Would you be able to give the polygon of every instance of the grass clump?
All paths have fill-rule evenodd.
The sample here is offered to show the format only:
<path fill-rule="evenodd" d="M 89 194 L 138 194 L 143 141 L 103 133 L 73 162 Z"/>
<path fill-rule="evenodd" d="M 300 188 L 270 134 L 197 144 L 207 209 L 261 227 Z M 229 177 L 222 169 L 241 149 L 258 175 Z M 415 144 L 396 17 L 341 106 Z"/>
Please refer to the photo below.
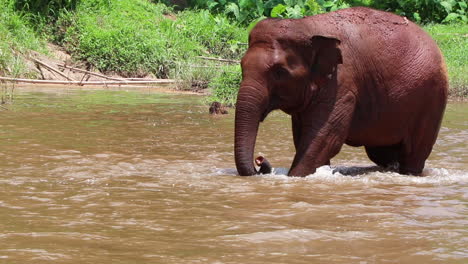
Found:
<path fill-rule="evenodd" d="M 85 61 L 103 72 L 115 72 L 125 76 L 141 77 L 149 73 L 162 78 L 168 77 L 169 70 L 173 65 L 173 61 L 177 59 L 182 60 L 194 55 L 198 45 L 193 41 L 179 38 L 174 22 L 162 15 L 168 11 L 167 6 L 160 4 L 156 5 L 144 0 L 126 1 L 111 1 L 89 0 L 83 2 L 78 6 L 74 17 L 65 17 L 65 20 L 74 19 L 74 23 L 68 23 L 72 26 L 67 27 L 63 42 L 66 48 L 76 59 Z"/>
<path fill-rule="evenodd" d="M 206 10 L 192 11 L 188 10 L 177 14 L 176 24 L 176 28 L 180 30 L 181 35 L 186 39 L 190 39 L 200 44 L 203 48 L 202 52 L 206 55 L 213 55 L 228 59 L 238 59 L 246 50 L 246 45 L 240 45 L 240 43 L 246 43 L 248 38 L 248 31 L 244 28 L 237 25 L 231 21 L 224 15 L 212 15 Z"/>
<path fill-rule="evenodd" d="M 424 28 L 436 41 L 444 55 L 449 75 L 450 85 L 450 95 L 457 97 L 468 97 L 468 54 L 466 49 L 468 46 L 468 24 L 464 23 L 458 24 L 433 24 L 424 26 Z"/>
<path fill-rule="evenodd" d="M 231 66 L 227 66 L 223 68 L 221 73 L 217 76 L 210 82 L 209 86 L 211 90 L 211 95 L 207 98 L 208 102 L 218 101 L 224 105 L 231 107 L 235 106 L 237 98 L 237 95 L 242 77 L 240 65 L 233 65 Z"/>
<path fill-rule="evenodd" d="M 187 10 L 177 13 L 174 23 L 180 35 L 179 38 L 194 41 L 199 44 L 199 49 L 195 53 L 196 56 L 183 61 L 178 61 L 170 74 L 171 78 L 183 80 L 179 85 L 179 89 L 200 90 L 208 87 L 208 83 L 221 74 L 224 66 L 220 66 L 218 62 L 208 61 L 198 58 L 198 56 L 219 57 L 226 59 L 234 59 L 239 60 L 245 52 L 247 45 L 248 31 L 232 22 L 223 15 L 215 15 L 211 14 L 206 10 Z"/>

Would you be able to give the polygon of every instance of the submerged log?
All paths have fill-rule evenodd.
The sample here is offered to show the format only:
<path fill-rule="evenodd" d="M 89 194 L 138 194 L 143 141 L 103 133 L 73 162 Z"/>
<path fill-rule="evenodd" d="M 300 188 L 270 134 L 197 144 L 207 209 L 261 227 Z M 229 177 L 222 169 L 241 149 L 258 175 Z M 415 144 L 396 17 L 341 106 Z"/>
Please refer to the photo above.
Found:
<path fill-rule="evenodd" d="M 73 71 L 95 76 L 111 80 L 118 81 L 123 81 L 121 82 L 127 81 L 124 79 L 111 77 L 101 74 L 85 70 L 69 66 L 65 64 L 58 64 L 59 67 Z"/>

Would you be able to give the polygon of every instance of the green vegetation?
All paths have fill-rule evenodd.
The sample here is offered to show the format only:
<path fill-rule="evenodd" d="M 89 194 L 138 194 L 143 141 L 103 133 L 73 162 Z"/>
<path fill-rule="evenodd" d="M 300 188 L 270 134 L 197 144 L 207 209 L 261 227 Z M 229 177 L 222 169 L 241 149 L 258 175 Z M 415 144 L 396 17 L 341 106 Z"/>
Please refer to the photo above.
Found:
<path fill-rule="evenodd" d="M 87 62 L 103 72 L 116 72 L 124 76 L 131 76 L 140 77 L 149 72 L 159 77 L 168 77 L 169 70 L 175 59 L 185 60 L 188 56 L 193 56 L 198 47 L 195 42 L 180 37 L 174 23 L 168 19 L 164 18 L 163 14 L 168 12 L 167 7 L 163 5 L 156 5 L 143 0 L 139 1 L 84 1 L 78 6 L 74 16 L 59 16 L 59 23 L 72 25 L 65 29 L 63 44 L 66 48 L 76 59 Z"/>
<path fill-rule="evenodd" d="M 405 16 L 414 21 L 426 23 L 430 22 L 434 23 L 461 21 L 468 22 L 467 13 L 467 5 L 465 0 L 358 0 L 268 0 L 264 1 L 250 0 L 195 0 L 190 2 L 192 7 L 207 9 L 215 13 L 224 13 L 241 23 L 248 24 L 262 17 L 271 17 L 300 18 L 304 16 L 308 16 L 354 6 L 365 6 L 396 13 Z"/>
<path fill-rule="evenodd" d="M 188 11 L 179 12 L 176 17 L 166 5 L 160 4 L 152 4 L 144 0 L 103 2 L 107 4 L 96 4 L 103 1 L 93 0 L 87 0 L 78 5 L 73 17 L 66 12 L 58 18 L 58 24 L 70 26 L 65 29 L 63 38 L 59 40 L 76 59 L 85 61 L 103 72 L 115 72 L 124 76 L 140 77 L 150 73 L 160 78 L 177 77 L 186 72 L 177 71 L 177 63 L 183 62 L 189 64 L 197 55 L 206 54 L 213 54 L 229 58 L 240 56 L 240 51 L 235 45 L 241 40 L 245 40 L 247 36 L 246 31 L 232 24 L 224 15 L 212 16 L 207 10 L 198 12 Z"/>
<path fill-rule="evenodd" d="M 37 35 L 32 28 L 28 26 L 26 18 L 15 11 L 9 2 L 4 0 L 0 0 L 0 75 L 3 76 L 33 76 L 33 73 L 28 72 L 25 64 L 24 57 L 32 50 L 41 52 L 45 52 L 44 43 Z"/>
<path fill-rule="evenodd" d="M 333 0 L 266 0 L 262 1 L 246 0 L 196 0 L 190 1 L 147 0 L 0 0 L 0 76 L 34 77 L 35 73 L 28 71 L 24 60 L 32 50 L 47 54 L 46 41 L 56 43 L 71 54 L 73 59 L 105 73 L 115 73 L 128 77 L 140 77 L 150 75 L 161 78 L 171 78 L 184 80 L 178 85 L 180 89 L 200 90 L 209 87 L 211 95 L 207 100 L 216 100 L 233 106 L 241 77 L 239 66 L 227 66 L 220 62 L 202 60 L 199 56 L 216 57 L 239 60 L 245 51 L 249 29 L 264 17 L 298 18 L 352 6 L 367 6 L 394 12 L 422 24 L 429 23 L 424 27 L 437 41 L 446 57 L 452 88 L 452 95 L 468 97 L 468 78 L 466 62 L 468 58 L 466 53 L 468 28 L 467 27 L 466 0 Z M 186 4 L 174 11 L 174 2 Z"/>

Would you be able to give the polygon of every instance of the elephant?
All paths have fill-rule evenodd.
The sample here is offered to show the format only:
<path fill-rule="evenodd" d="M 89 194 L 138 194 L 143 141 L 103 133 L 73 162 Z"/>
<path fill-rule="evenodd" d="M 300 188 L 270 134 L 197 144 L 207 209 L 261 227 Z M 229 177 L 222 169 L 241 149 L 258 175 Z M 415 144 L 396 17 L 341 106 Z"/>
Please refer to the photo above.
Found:
<path fill-rule="evenodd" d="M 444 59 L 435 41 L 416 24 L 403 17 L 390 13 L 363 7 L 355 7 L 298 19 L 286 19 L 270 18 L 260 21 L 249 33 L 248 48 L 241 61 L 242 76 L 235 109 L 234 148 L 235 164 L 240 176 L 247 176 L 259 174 L 253 162 L 253 156 L 259 125 L 272 110 L 281 110 L 291 116 L 293 141 L 296 152 L 288 176 L 306 176 L 314 173 L 318 167 L 329 164 L 331 158 L 338 154 L 344 144 L 356 147 L 363 146 L 370 160 L 382 167 L 395 166 L 400 174 L 420 175 L 436 140 L 447 101 L 448 79 Z"/>

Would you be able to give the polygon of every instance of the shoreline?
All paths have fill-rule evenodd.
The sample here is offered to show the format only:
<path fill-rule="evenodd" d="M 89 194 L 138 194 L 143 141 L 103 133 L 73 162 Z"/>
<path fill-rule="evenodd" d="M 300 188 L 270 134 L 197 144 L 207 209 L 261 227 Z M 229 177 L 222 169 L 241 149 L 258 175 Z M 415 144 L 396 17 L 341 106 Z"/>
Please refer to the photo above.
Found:
<path fill-rule="evenodd" d="M 82 86 L 74 84 L 69 84 L 65 85 L 61 84 L 30 84 L 10 83 L 0 82 L 0 86 L 6 87 L 8 89 L 15 89 L 37 91 L 45 91 L 52 90 L 50 91 L 68 90 L 99 91 L 132 91 L 137 92 L 160 93 L 177 94 L 194 95 L 203 96 L 207 94 L 205 93 L 177 89 L 175 84 L 171 83 L 172 84 L 145 85 L 130 85 L 124 84 L 120 85 L 116 84 L 108 85 L 88 85 Z"/>
<path fill-rule="evenodd" d="M 177 89 L 177 83 L 162 83 L 155 85 L 154 84 L 148 85 L 117 84 L 101 85 L 91 85 L 63 84 L 33 84 L 4 82 L 0 81 L 0 87 L 5 86 L 8 88 L 13 87 L 13 89 L 18 89 L 39 90 L 43 91 L 48 90 L 60 90 L 58 89 L 71 90 L 97 91 L 101 90 L 122 91 L 148 92 L 149 93 L 161 93 L 176 94 L 187 95 L 208 96 L 207 91 L 199 91 L 183 90 Z M 460 102 L 468 102 L 468 97 L 465 97 L 453 95 L 449 95 L 447 101 L 455 103 Z"/>

